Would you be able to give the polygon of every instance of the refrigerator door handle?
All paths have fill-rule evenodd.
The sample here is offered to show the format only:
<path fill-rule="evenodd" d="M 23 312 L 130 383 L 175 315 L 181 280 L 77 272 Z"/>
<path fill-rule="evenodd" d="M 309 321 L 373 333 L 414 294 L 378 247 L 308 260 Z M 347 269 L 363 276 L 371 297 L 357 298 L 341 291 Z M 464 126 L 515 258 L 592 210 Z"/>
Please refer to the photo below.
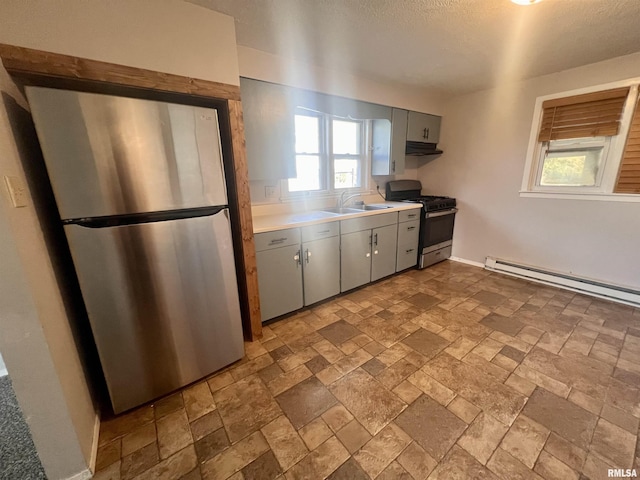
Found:
<path fill-rule="evenodd" d="M 224 210 L 228 220 L 227 205 L 203 207 L 189 209 L 167 211 L 144 213 L 128 214 L 104 217 L 83 218 L 64 220 L 62 224 L 69 225 L 77 225 L 89 228 L 101 228 L 122 226 L 166 221 L 209 216 L 213 216 Z"/>

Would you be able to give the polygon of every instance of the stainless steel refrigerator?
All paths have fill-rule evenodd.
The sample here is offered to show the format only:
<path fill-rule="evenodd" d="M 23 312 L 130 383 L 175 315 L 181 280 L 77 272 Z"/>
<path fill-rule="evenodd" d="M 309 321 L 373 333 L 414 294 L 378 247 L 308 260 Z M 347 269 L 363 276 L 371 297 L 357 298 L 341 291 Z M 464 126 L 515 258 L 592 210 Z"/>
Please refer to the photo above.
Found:
<path fill-rule="evenodd" d="M 240 310 L 217 113 L 216 109 L 114 96 L 28 86 L 27 95 L 58 209 L 63 223 L 114 411 L 119 413 L 191 383 L 241 358 L 244 352 Z"/>

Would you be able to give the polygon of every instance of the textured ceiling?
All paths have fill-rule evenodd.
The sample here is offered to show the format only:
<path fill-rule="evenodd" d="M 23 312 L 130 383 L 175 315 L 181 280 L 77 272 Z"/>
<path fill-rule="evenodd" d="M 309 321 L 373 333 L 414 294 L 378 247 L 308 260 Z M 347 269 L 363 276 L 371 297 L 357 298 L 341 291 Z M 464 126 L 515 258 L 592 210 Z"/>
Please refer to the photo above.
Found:
<path fill-rule="evenodd" d="M 433 88 L 453 94 L 488 88 L 506 80 L 533 77 L 640 51 L 640 0 L 545 0 L 533 6 L 518 6 L 507 0 L 188 0 L 194 3 L 235 17 L 238 44 L 275 54 L 358 75 L 364 75 L 379 81 Z"/>

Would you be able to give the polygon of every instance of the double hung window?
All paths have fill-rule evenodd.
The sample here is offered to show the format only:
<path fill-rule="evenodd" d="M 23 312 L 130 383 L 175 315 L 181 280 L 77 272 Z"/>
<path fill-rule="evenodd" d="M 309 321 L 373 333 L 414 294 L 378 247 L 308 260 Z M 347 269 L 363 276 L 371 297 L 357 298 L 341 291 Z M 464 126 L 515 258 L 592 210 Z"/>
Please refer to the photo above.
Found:
<path fill-rule="evenodd" d="M 340 118 L 326 114 L 298 109 L 295 116 L 296 177 L 286 180 L 287 191 L 293 195 L 300 192 L 335 193 L 348 189 L 354 191 L 365 190 L 367 186 L 368 149 L 366 148 L 368 131 L 367 121 Z"/>
<path fill-rule="evenodd" d="M 523 181 L 523 192 L 574 194 L 640 193 L 640 113 L 637 106 L 638 98 L 638 85 L 628 81 L 624 86 L 575 95 L 538 100 L 527 164 Z"/>

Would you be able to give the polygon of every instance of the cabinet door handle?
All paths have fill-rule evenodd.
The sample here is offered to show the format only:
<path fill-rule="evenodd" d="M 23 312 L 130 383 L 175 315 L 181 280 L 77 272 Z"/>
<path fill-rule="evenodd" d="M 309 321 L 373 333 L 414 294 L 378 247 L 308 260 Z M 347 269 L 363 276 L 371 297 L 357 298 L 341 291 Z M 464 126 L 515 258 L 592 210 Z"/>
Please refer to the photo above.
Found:
<path fill-rule="evenodd" d="M 369 245 L 371 248 L 372 244 L 372 240 L 373 236 L 371 234 L 369 237 Z"/>
<path fill-rule="evenodd" d="M 367 251 L 366 256 L 368 259 L 371 255 L 371 253 L 369 252 L 368 253 Z"/>
<path fill-rule="evenodd" d="M 408 214 L 408 218 L 415 218 L 417 215 L 418 214 Z"/>
<path fill-rule="evenodd" d="M 425 128 L 423 132 L 423 138 L 428 139 L 429 137 L 429 130 L 430 130 L 429 128 Z"/>
<path fill-rule="evenodd" d="M 286 241 L 287 239 L 287 237 L 282 237 L 284 238 L 272 239 L 269 243 L 269 245 L 273 245 L 282 243 Z"/>
<path fill-rule="evenodd" d="M 415 250 L 413 249 L 407 249 L 405 253 L 407 254 L 412 252 Z"/>
<path fill-rule="evenodd" d="M 407 231 L 410 231 L 415 229 L 417 227 L 413 226 L 409 226 L 411 227 L 407 227 Z"/>
<path fill-rule="evenodd" d="M 305 252 L 306 263 L 309 264 L 310 262 L 311 252 L 307 249 Z"/>
<path fill-rule="evenodd" d="M 319 234 L 325 234 L 330 233 L 330 230 L 328 229 L 320 231 L 316 232 Z"/>
<path fill-rule="evenodd" d="M 376 234 L 378 233 L 374 234 L 374 246 L 377 246 L 378 244 L 378 234 Z M 377 251 L 376 252 L 377 254 Z"/>
<path fill-rule="evenodd" d="M 295 254 L 293 258 L 297 265 L 301 265 L 300 256 L 300 250 L 298 250 L 296 254 Z"/>
<path fill-rule="evenodd" d="M 391 171 L 394 172 L 396 171 L 396 162 L 394 161 L 392 161 L 392 166 Z"/>
<path fill-rule="evenodd" d="M 374 255 L 377 255 L 378 254 L 378 250 L 376 250 L 378 249 L 374 250 Z"/>

